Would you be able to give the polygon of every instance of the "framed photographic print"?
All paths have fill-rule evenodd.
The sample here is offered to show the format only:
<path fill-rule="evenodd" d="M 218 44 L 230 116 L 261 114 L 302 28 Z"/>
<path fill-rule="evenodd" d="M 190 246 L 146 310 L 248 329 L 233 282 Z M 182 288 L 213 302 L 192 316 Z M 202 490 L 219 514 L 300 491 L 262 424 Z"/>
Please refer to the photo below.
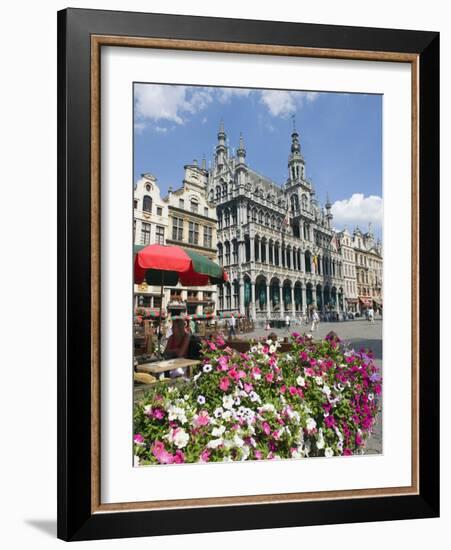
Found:
<path fill-rule="evenodd" d="M 58 537 L 75 540 L 433 517 L 439 514 L 438 212 L 439 192 L 439 34 L 431 32 L 70 9 L 58 13 L 59 345 L 58 396 Z"/>

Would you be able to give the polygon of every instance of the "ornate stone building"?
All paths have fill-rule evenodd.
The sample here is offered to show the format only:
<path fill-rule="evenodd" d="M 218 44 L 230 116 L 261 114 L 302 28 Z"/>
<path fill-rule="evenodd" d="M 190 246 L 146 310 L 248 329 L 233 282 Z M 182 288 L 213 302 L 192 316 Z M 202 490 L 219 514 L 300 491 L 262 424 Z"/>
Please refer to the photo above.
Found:
<path fill-rule="evenodd" d="M 144 173 L 135 185 L 134 192 L 134 214 L 133 219 L 134 245 L 146 245 L 156 243 L 161 244 L 165 244 L 168 230 L 168 204 L 161 198 L 159 188 L 157 184 L 157 179 L 151 173 Z M 140 285 L 134 285 L 135 306 L 148 307 L 157 310 L 160 306 L 160 287 L 149 286 L 145 282 Z"/>
<path fill-rule="evenodd" d="M 208 202 L 207 197 L 208 172 L 204 158 L 200 167 L 196 160 L 184 167 L 185 172 L 182 186 L 174 191 L 170 188 L 165 200 L 168 205 L 169 231 L 166 243 L 172 245 L 180 245 L 186 248 L 190 248 L 217 262 L 217 249 L 216 245 L 217 225 L 216 209 L 214 205 Z M 173 314 L 180 312 L 191 314 L 214 313 L 217 299 L 217 285 L 183 288 L 179 285 L 171 290 L 167 309 Z"/>
<path fill-rule="evenodd" d="M 156 178 L 150 174 L 144 174 L 135 185 L 134 196 L 134 245 L 160 244 L 180 245 L 186 248 L 191 248 L 215 261 L 217 260 L 216 237 L 217 220 L 215 206 L 207 202 L 207 188 L 208 174 L 203 160 L 202 168 L 195 162 L 184 167 L 185 173 L 182 186 L 174 191 L 170 188 L 167 197 L 161 198 Z M 163 309 L 173 314 L 187 313 L 192 315 L 215 311 L 217 287 L 214 285 L 202 287 L 182 287 L 179 283 L 178 287 L 165 287 L 163 295 Z M 144 284 L 134 286 L 136 306 L 150 307 L 156 310 L 160 307 L 160 287 L 155 287 Z"/>
<path fill-rule="evenodd" d="M 355 260 L 356 254 L 354 248 L 354 239 L 352 234 L 351 234 L 346 227 L 342 232 L 337 233 L 337 238 L 341 255 L 343 259 L 343 273 L 345 298 L 347 310 L 354 313 L 360 312 L 359 298 L 357 286 L 356 265 Z"/>
<path fill-rule="evenodd" d="M 360 305 L 362 309 L 366 309 L 371 306 L 377 308 L 382 307 L 382 274 L 383 268 L 382 249 L 381 242 L 375 238 L 371 230 L 371 224 L 369 224 L 369 229 L 367 233 L 363 233 L 358 226 L 353 232 L 355 256 L 357 287 Z"/>
<path fill-rule="evenodd" d="M 226 134 L 221 121 L 212 167 L 208 172 L 208 200 L 216 205 L 218 221 L 218 258 L 229 274 L 229 282 L 218 289 L 218 310 L 246 313 L 254 319 L 281 319 L 287 314 L 293 317 L 317 307 L 321 311 L 328 310 L 345 310 L 343 263 L 331 224 L 332 217 L 330 201 L 322 208 L 315 196 L 315 191 L 311 181 L 306 177 L 305 162 L 301 150 L 298 132 L 294 128 L 291 137 L 291 149 L 288 161 L 288 178 L 282 186 L 250 167 L 247 162 L 245 145 L 242 135 L 235 156 L 231 155 L 226 143 Z"/>

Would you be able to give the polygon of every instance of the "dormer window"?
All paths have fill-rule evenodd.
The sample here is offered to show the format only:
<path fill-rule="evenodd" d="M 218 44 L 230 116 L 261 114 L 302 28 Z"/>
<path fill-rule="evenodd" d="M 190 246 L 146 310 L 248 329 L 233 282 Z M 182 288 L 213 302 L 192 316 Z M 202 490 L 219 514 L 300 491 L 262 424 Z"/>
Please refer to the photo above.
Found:
<path fill-rule="evenodd" d="M 143 198 L 143 211 L 146 212 L 151 213 L 152 209 L 152 199 L 149 195 L 145 195 Z"/>

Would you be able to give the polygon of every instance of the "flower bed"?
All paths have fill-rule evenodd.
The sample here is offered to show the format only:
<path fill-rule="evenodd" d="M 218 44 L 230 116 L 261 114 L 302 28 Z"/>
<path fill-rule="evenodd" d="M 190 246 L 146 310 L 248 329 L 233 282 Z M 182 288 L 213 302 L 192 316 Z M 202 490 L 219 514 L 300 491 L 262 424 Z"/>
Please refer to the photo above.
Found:
<path fill-rule="evenodd" d="M 225 346 L 224 341 L 208 342 L 203 346 L 203 365 L 192 381 L 169 387 L 159 383 L 135 406 L 134 425 L 135 465 L 161 464 L 295 458 L 322 456 L 350 455 L 363 452 L 365 442 L 373 427 L 378 410 L 378 398 L 381 393 L 381 377 L 370 351 L 346 349 L 335 336 L 319 341 L 293 333 L 289 351 L 283 354 L 278 352 L 279 343 L 270 341 L 256 344 L 247 353 L 240 353 Z"/>

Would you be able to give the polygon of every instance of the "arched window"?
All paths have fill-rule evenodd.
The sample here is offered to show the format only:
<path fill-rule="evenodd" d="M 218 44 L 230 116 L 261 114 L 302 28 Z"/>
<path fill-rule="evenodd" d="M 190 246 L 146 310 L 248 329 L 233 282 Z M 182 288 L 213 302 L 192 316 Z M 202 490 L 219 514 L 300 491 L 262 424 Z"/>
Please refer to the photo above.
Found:
<path fill-rule="evenodd" d="M 152 209 L 152 199 L 149 195 L 145 195 L 143 198 L 143 211 L 151 213 Z"/>
<path fill-rule="evenodd" d="M 302 210 L 306 211 L 308 208 L 308 200 L 306 195 L 304 194 L 303 193 L 301 200 L 301 202 Z"/>
<path fill-rule="evenodd" d="M 229 209 L 225 209 L 224 215 L 224 219 L 225 227 L 229 226 L 230 224 L 230 211 Z"/>
<path fill-rule="evenodd" d="M 260 210 L 258 214 L 258 222 L 261 224 L 263 224 L 263 212 Z"/>
<path fill-rule="evenodd" d="M 218 200 L 219 201 L 221 197 L 221 187 L 218 185 L 216 188 L 216 200 Z"/>

